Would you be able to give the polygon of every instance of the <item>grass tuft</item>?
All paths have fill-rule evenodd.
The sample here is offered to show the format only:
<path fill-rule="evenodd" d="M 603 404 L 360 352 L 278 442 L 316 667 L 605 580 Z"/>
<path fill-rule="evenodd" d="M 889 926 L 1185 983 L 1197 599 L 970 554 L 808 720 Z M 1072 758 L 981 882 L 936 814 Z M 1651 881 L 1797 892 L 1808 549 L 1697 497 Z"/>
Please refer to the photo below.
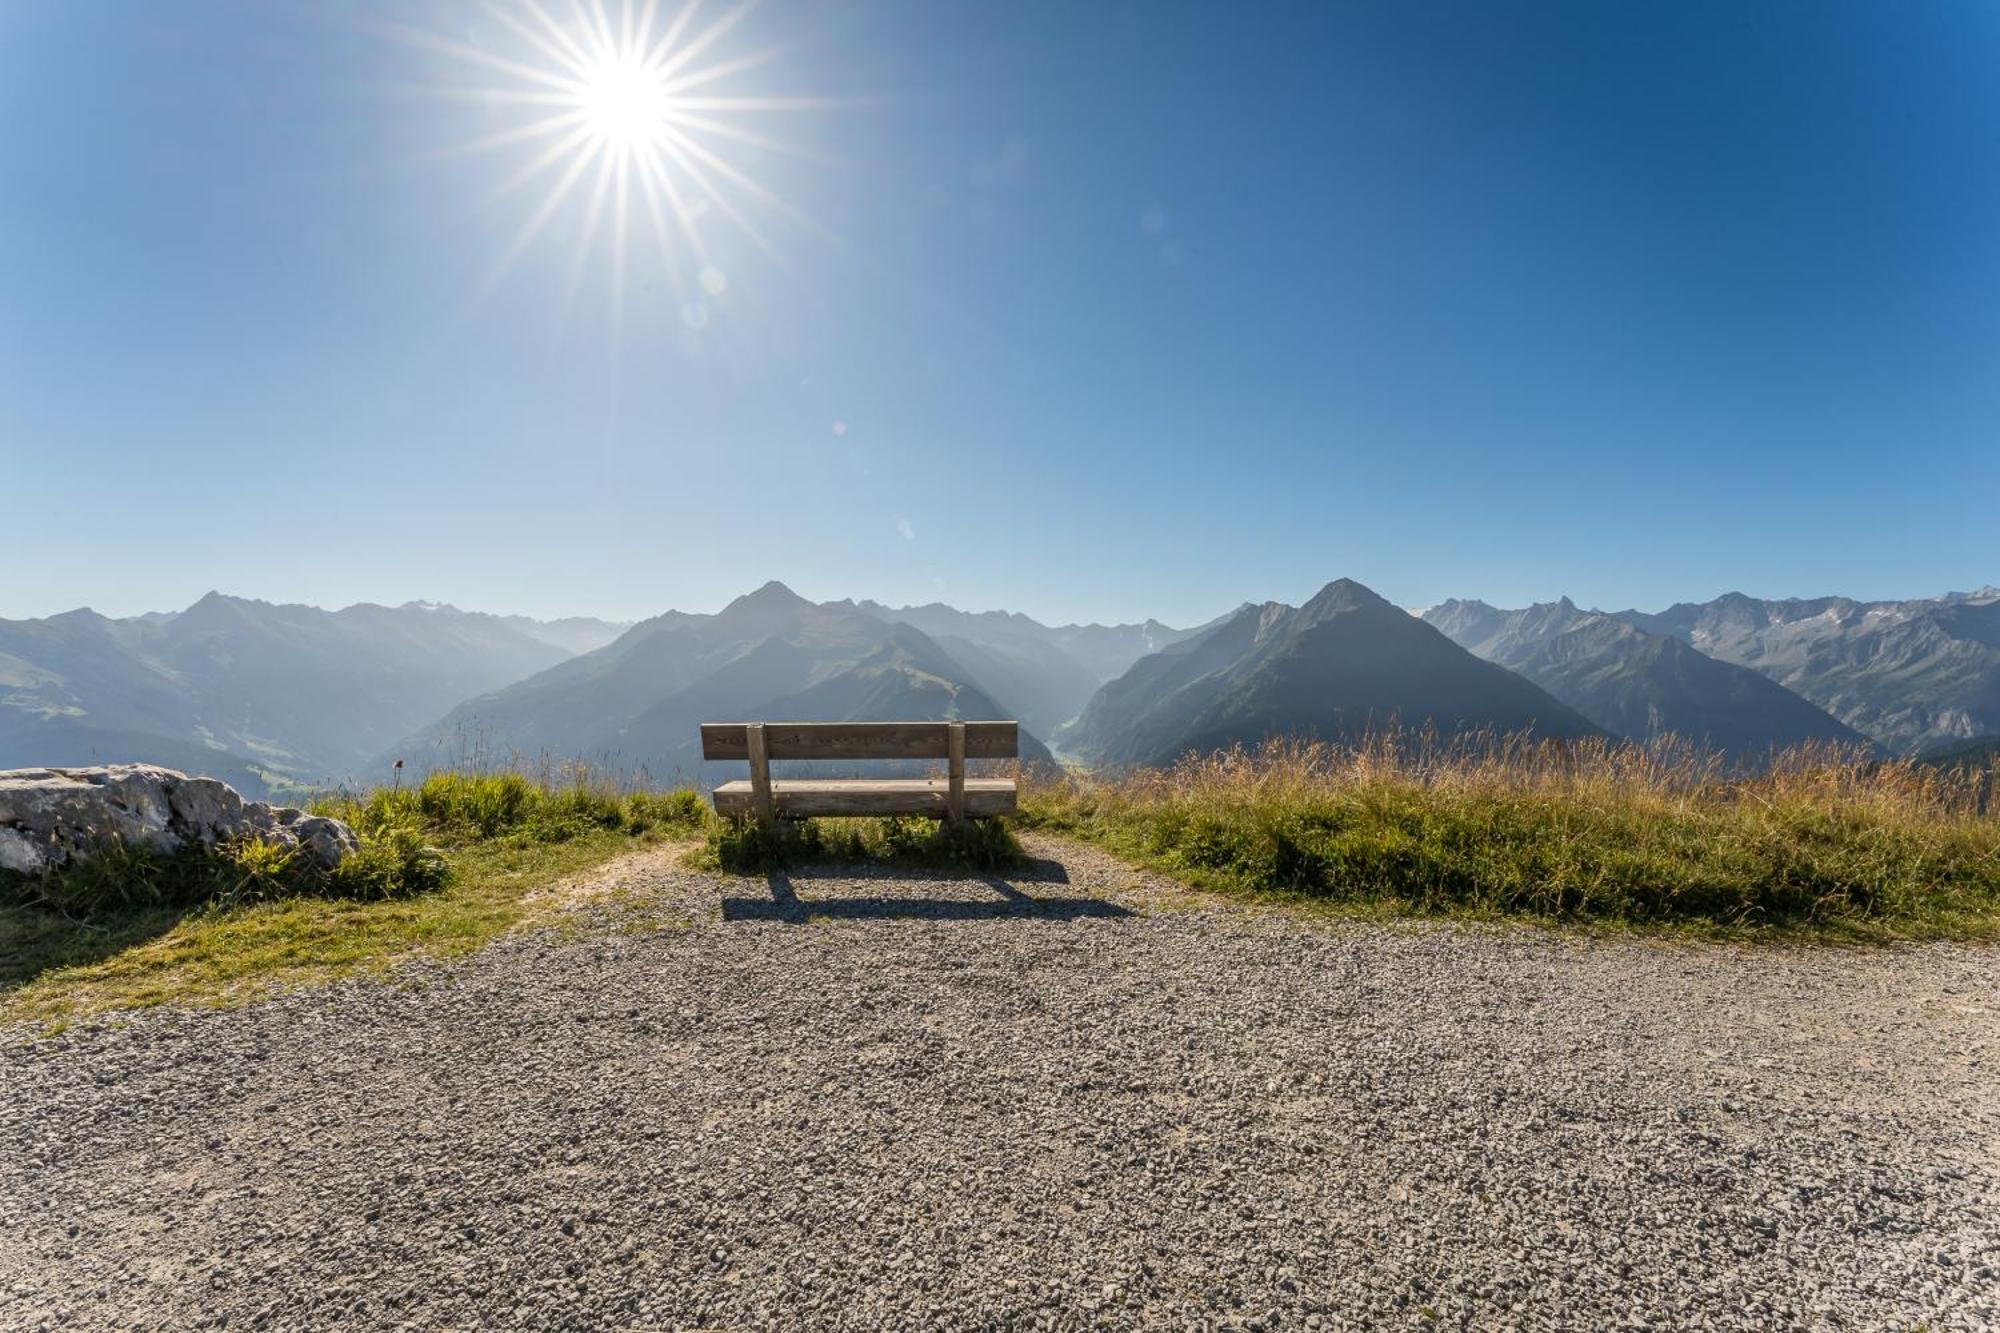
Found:
<path fill-rule="evenodd" d="M 433 891 L 448 882 L 451 866 L 416 827 L 387 826 L 362 834 L 360 850 L 329 871 L 302 850 L 255 838 L 165 853 L 119 846 L 36 875 L 0 875 L 0 904 L 41 910 L 69 918 L 90 919 L 136 911 L 206 906 L 233 907 L 291 897 L 318 897 L 380 900 Z"/>
<path fill-rule="evenodd" d="M 807 862 L 831 863 L 869 861 L 964 871 L 987 871 L 1020 865 L 1026 858 L 1011 830 L 999 820 L 970 820 L 955 826 L 928 817 L 781 820 L 767 827 L 745 817 L 712 821 L 698 864 L 738 873 L 758 873 Z"/>
<path fill-rule="evenodd" d="M 418 828 L 449 843 L 513 836 L 533 842 L 560 842 L 598 829 L 636 834 L 654 831 L 699 832 L 710 818 L 706 804 L 692 788 L 665 792 L 625 791 L 579 767 L 539 781 L 515 772 L 485 773 L 437 772 L 410 789 L 381 788 L 362 795 L 326 795 L 312 802 L 312 812 L 344 820 L 365 838 L 379 829 Z"/>

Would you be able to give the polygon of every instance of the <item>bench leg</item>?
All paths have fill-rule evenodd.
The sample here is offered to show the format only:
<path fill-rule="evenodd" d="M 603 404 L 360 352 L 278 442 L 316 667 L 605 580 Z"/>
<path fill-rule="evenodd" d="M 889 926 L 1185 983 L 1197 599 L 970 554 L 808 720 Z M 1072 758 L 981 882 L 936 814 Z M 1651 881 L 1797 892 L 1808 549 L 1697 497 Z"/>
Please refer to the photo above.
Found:
<path fill-rule="evenodd" d="M 963 722 L 956 721 L 948 723 L 947 738 L 948 777 L 947 822 L 954 826 L 962 824 L 965 818 L 965 775 L 966 771 L 965 752 L 965 726 Z"/>
<path fill-rule="evenodd" d="M 775 807 L 772 794 L 764 723 L 758 722 L 747 725 L 747 749 L 756 820 L 767 830 L 774 824 Z"/>

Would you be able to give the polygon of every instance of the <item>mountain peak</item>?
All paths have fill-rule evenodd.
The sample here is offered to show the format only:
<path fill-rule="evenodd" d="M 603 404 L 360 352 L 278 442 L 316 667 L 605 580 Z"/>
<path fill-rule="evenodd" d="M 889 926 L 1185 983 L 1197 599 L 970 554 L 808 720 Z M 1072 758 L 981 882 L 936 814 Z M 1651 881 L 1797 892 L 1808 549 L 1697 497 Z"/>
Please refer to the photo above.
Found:
<path fill-rule="evenodd" d="M 1339 578 L 1329 583 L 1300 608 L 1301 613 L 1309 620 L 1371 608 L 1394 608 L 1371 589 L 1351 579 Z"/>
<path fill-rule="evenodd" d="M 797 622 L 800 616 L 815 609 L 814 604 L 799 596 L 781 582 L 773 579 L 752 592 L 739 596 L 728 604 L 715 618 L 717 622 L 741 632 L 758 636 L 776 632 Z"/>
<path fill-rule="evenodd" d="M 240 622 L 262 604 L 211 590 L 180 613 L 176 618 L 187 626 L 210 626 Z"/>
<path fill-rule="evenodd" d="M 779 580 L 772 579 L 752 592 L 737 597 L 724 608 L 722 615 L 743 608 L 792 608 L 813 605 Z"/>

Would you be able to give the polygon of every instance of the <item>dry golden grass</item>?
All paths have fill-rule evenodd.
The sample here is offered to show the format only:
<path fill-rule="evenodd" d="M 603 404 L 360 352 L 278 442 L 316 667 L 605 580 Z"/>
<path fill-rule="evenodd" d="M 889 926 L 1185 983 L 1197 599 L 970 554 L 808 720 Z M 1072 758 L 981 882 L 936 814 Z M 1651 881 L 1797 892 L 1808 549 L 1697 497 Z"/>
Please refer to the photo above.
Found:
<path fill-rule="evenodd" d="M 1369 910 L 1679 926 L 1722 932 L 1783 930 L 1852 938 L 2000 936 L 2000 820 L 1981 810 L 1986 775 L 1820 747 L 1783 753 L 1757 776 L 1738 776 L 1718 757 L 1682 743 L 1571 745 L 1476 737 L 1452 741 L 1391 735 L 1357 747 L 1290 741 L 1187 760 L 1167 771 L 1139 771 L 1114 779 L 1046 775 L 1028 783 L 1022 823 L 1081 836 L 1206 887 L 1287 893 Z"/>

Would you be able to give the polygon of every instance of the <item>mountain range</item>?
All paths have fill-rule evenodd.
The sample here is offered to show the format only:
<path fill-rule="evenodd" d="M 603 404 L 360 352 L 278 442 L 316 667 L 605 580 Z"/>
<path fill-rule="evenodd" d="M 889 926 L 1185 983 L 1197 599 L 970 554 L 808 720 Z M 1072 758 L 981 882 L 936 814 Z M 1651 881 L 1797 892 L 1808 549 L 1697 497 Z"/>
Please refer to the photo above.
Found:
<path fill-rule="evenodd" d="M 1121 675 L 1140 659 L 1201 631 L 1171 628 L 1155 620 L 1117 625 L 1083 624 L 1045 626 L 1022 614 L 1007 611 L 965 612 L 940 603 L 892 609 L 869 600 L 854 605 L 878 617 L 910 624 L 935 637 L 950 636 L 989 646 L 1021 650 L 1044 649 L 1062 653 L 1101 683 Z"/>
<path fill-rule="evenodd" d="M 540 623 L 414 603 L 395 608 L 361 603 L 337 612 L 209 594 L 182 611 L 111 620 L 85 608 L 40 620 L 0 621 L 0 767 L 148 760 L 215 774 L 257 793 L 272 785 L 321 784 L 356 773 L 386 746 L 468 697 L 567 659 L 582 627 L 573 621 L 547 633 Z"/>
<path fill-rule="evenodd" d="M 1669 733 L 1739 757 L 1749 758 L 1813 741 L 1865 748 L 1867 739 L 1816 705 L 1751 669 L 1707 656 L 1679 638 L 1643 629 L 1621 618 L 1579 608 L 1566 598 L 1515 610 L 1499 610 L 1482 602 L 1452 600 L 1426 610 L 1422 617 L 1468 651 L 1528 678 L 1611 734 L 1642 742 Z"/>
<path fill-rule="evenodd" d="M 1951 593 L 1938 598 L 1863 602 L 1841 597 L 1769 600 L 1732 592 L 1708 602 L 1677 604 L 1660 613 L 1618 612 L 1617 617 L 1647 631 L 1674 636 L 1716 660 L 1742 665 L 1780 683 L 1896 753 L 1929 752 L 2000 732 L 2000 588 L 1988 586 L 1972 593 Z"/>
<path fill-rule="evenodd" d="M 773 582 L 711 615 L 669 611 L 639 623 L 487 615 L 429 603 L 324 610 L 209 594 L 185 610 L 113 620 L 85 609 L 37 620 L 0 621 L 0 767 L 144 760 L 219 776 L 249 791 L 380 780 L 396 758 L 421 766 L 520 755 L 584 759 L 657 778 L 706 777 L 694 739 L 699 721 L 749 717 L 847 719 L 1019 717 L 1025 756 L 1112 765 L 1168 763 L 1182 754 L 1286 733 L 1345 739 L 1382 726 L 1645 739 L 1666 732 L 1705 742 L 1746 764 L 1803 740 L 1879 747 L 1884 753 L 1985 754 L 2000 731 L 2000 589 L 1891 603 L 1832 598 L 1768 601 L 1735 594 L 1652 613 L 1585 610 L 1566 599 L 1510 610 L 1454 599 L 1413 617 L 1351 580 L 1336 580 L 1301 606 L 1250 602 L 1206 625 L 1181 630 L 1156 622 L 1049 626 L 1017 613 L 844 601 L 815 604 Z"/>

